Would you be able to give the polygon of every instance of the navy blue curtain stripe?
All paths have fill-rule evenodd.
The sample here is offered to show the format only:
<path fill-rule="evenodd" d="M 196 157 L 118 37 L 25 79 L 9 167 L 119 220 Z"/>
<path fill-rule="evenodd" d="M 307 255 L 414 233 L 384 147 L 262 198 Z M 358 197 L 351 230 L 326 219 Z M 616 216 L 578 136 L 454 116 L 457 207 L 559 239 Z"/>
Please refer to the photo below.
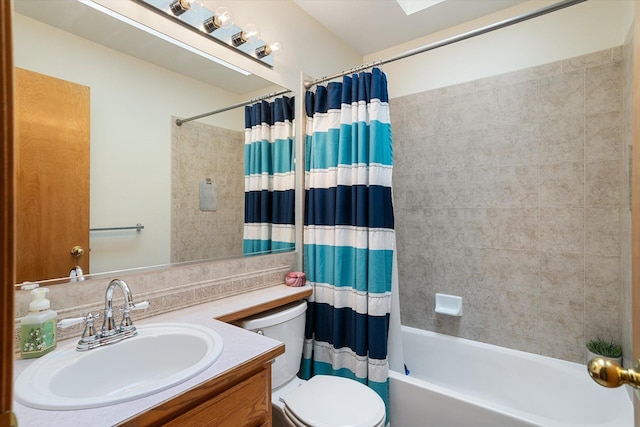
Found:
<path fill-rule="evenodd" d="M 387 331 L 390 315 L 380 316 L 371 316 L 364 314 L 360 314 L 348 307 L 344 308 L 336 308 L 326 303 L 313 303 L 312 316 L 312 321 L 317 325 L 315 331 L 315 340 L 330 343 L 337 349 L 350 348 L 359 356 L 368 356 L 375 359 L 385 359 L 387 354 L 387 340 L 385 334 L 377 333 L 371 333 L 371 331 Z"/>
<path fill-rule="evenodd" d="M 245 106 L 245 128 L 251 128 L 256 125 L 261 124 L 266 124 L 272 127 L 275 123 L 289 121 L 293 123 L 295 111 L 295 97 L 285 97 L 275 99 L 272 103 L 265 100 L 249 106 Z"/>
<path fill-rule="evenodd" d="M 361 227 L 394 229 L 394 221 L 391 188 L 380 186 L 372 186 L 357 185 L 353 186 L 341 186 L 329 188 L 312 188 L 305 192 L 306 198 L 305 225 L 348 225 Z"/>
<path fill-rule="evenodd" d="M 265 222 L 277 224 L 295 224 L 295 213 L 293 208 L 295 197 L 295 189 L 285 191 L 278 191 L 270 192 L 266 190 L 245 192 L 245 223 L 261 223 Z"/>

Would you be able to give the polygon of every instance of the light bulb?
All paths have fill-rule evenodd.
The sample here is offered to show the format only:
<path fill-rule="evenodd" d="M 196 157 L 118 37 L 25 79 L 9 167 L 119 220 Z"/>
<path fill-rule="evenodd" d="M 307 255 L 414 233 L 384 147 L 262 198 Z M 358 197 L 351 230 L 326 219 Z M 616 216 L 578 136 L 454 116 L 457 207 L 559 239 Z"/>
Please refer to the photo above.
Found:
<path fill-rule="evenodd" d="M 202 25 L 203 29 L 208 33 L 210 33 L 220 28 L 229 28 L 233 23 L 232 16 L 226 8 L 221 6 L 217 8 L 214 15 L 204 21 Z"/>
<path fill-rule="evenodd" d="M 255 24 L 246 24 L 243 29 L 242 34 L 243 32 L 243 38 L 247 42 L 251 44 L 254 44 L 259 38 L 259 32 L 256 27 Z"/>
<path fill-rule="evenodd" d="M 276 53 L 275 52 L 280 50 L 282 46 L 281 43 L 277 42 L 274 42 L 269 45 L 272 53 Z"/>
<path fill-rule="evenodd" d="M 220 6 L 215 10 L 215 14 L 217 19 L 220 23 L 220 27 L 227 29 L 233 25 L 233 17 L 226 7 Z"/>

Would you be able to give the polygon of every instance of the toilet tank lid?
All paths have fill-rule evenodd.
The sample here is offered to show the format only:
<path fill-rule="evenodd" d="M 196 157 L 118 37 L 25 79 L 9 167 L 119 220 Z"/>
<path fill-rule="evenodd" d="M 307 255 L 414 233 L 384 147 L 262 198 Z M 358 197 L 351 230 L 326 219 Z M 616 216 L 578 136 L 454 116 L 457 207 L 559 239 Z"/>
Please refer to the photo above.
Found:
<path fill-rule="evenodd" d="M 237 325 L 245 329 L 252 330 L 263 328 L 276 325 L 290 320 L 306 312 L 307 304 L 305 300 L 301 300 L 254 315 L 236 322 Z"/>

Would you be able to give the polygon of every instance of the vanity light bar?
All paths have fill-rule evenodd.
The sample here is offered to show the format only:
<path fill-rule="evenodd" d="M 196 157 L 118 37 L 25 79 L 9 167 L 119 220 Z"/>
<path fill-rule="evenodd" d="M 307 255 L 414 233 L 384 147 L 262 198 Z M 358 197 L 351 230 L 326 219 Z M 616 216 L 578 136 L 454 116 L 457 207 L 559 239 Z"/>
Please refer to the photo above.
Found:
<path fill-rule="evenodd" d="M 247 76 L 252 74 L 245 70 L 198 49 L 181 41 L 166 35 L 152 28 L 138 22 L 132 19 L 91 0 L 76 0 L 79 2 L 96 10 L 143 31 L 202 57 L 216 63 L 226 67 L 241 74 Z"/>
<path fill-rule="evenodd" d="M 277 49 L 273 48 L 276 42 L 268 43 L 261 39 L 255 24 L 248 23 L 242 28 L 235 24 L 227 7 L 221 6 L 214 10 L 207 9 L 204 5 L 202 0 L 133 0 L 166 17 L 190 29 L 195 32 L 223 45 L 260 63 L 269 67 L 273 67 L 273 54 Z"/>

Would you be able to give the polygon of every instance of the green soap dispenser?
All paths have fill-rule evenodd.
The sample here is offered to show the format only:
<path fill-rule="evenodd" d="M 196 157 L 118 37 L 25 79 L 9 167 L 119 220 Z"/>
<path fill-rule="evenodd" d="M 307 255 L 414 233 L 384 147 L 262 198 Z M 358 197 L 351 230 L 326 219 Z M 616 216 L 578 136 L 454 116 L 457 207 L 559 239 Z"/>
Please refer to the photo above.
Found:
<path fill-rule="evenodd" d="M 23 359 L 36 358 L 42 356 L 55 348 L 57 343 L 57 334 L 56 325 L 57 313 L 50 309 L 50 302 L 46 297 L 49 291 L 49 288 L 36 288 L 31 291 L 31 301 L 29 305 L 29 312 L 21 321 L 21 355 Z"/>

